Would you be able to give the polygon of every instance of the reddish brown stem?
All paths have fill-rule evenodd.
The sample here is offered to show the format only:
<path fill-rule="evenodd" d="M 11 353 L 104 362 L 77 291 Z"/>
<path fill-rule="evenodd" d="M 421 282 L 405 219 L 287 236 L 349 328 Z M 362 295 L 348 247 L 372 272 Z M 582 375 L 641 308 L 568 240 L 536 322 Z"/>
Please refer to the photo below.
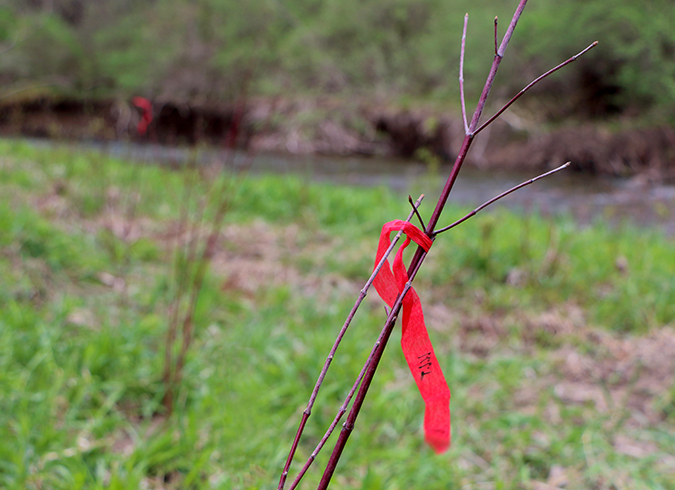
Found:
<path fill-rule="evenodd" d="M 494 59 L 475 112 L 469 127 L 469 135 L 473 136 L 473 132 L 475 131 L 485 106 L 500 64 L 518 22 L 527 3 L 527 0 L 520 0 L 519 4 L 499 47 L 495 55 Z"/>
<path fill-rule="evenodd" d="M 498 18 L 499 17 L 495 16 L 494 23 L 494 47 L 495 49 L 494 54 L 497 55 L 498 51 Z"/>
<path fill-rule="evenodd" d="M 460 219 L 449 225 L 434 232 L 433 235 L 436 236 L 457 226 L 472 217 L 485 208 L 497 201 L 516 191 L 541 179 L 551 175 L 568 167 L 571 162 L 568 162 L 561 166 L 515 186 L 508 190 L 501 193 L 478 207 Z"/>
<path fill-rule="evenodd" d="M 474 136 L 480 132 L 495 120 L 517 100 L 536 84 L 558 70 L 571 63 L 591 49 L 595 47 L 598 43 L 597 40 L 580 52 L 543 74 L 534 80 L 524 88 L 517 94 L 493 116 L 484 123 L 474 132 Z"/>
<path fill-rule="evenodd" d="M 461 44 L 459 76 L 459 83 L 461 103 L 461 108 L 464 128 L 466 136 L 469 132 L 466 108 L 464 84 L 464 62 L 466 42 L 466 36 L 469 16 L 466 12 L 464 19 L 464 24 Z"/>
<path fill-rule="evenodd" d="M 414 201 L 413 203 L 412 197 L 409 195 L 408 199 L 410 204 L 411 204 L 413 212 L 419 220 L 421 228 L 425 230 L 425 226 L 424 221 L 420 213 L 419 214 L 418 206 Z"/>
<path fill-rule="evenodd" d="M 423 252 L 422 258 L 410 272 L 409 279 L 404 288 L 392 307 L 384 327 L 381 332 L 379 340 L 375 345 L 369 359 L 369 363 L 352 407 L 340 433 L 333 452 L 329 460 L 317 490 L 325 490 L 329 484 L 343 450 L 352 431 L 370 385 L 392 332 L 402 306 L 403 299 L 410 289 L 413 281 L 427 253 Z"/>
<path fill-rule="evenodd" d="M 358 388 L 372 360 L 374 351 L 382 340 L 381 335 L 376 342 L 372 350 L 356 380 L 340 408 L 337 414 L 324 435 L 295 479 L 288 490 L 294 490 L 300 482 L 335 429 L 342 417 L 346 412 L 350 402 L 354 394 Z M 389 315 L 388 310 L 386 315 Z"/>
<path fill-rule="evenodd" d="M 347 441 L 350 436 L 364 400 L 378 366 L 402 305 L 402 301 L 423 261 L 427 253 L 419 246 L 409 266 L 409 281 L 393 306 L 381 334 L 382 341 L 374 350 L 371 362 L 367 370 L 348 416 L 321 479 L 317 490 L 325 490 L 328 486 Z M 495 57 L 476 109 L 473 115 L 472 121 L 450 175 L 447 180 L 425 231 L 429 237 L 433 239 L 433 231 L 439 219 L 443 209 L 473 140 L 473 132 L 477 126 L 493 83 L 500 63 L 518 21 L 528 0 L 520 0 L 519 4 Z"/>
<path fill-rule="evenodd" d="M 374 347 L 345 402 L 341 407 L 328 432 L 321 441 L 295 481 L 292 488 L 295 488 L 334 428 L 345 412 L 351 398 L 358 387 L 351 410 L 350 410 L 318 486 L 318 490 L 326 490 L 335 471 L 339 460 L 351 433 L 389 339 L 402 306 L 403 299 L 410 289 L 411 285 L 428 253 L 419 246 L 408 268 L 408 281 L 389 312 L 384 326 Z M 502 40 L 501 45 L 497 46 L 497 22 L 495 18 L 495 54 L 492 65 L 470 124 L 465 124 L 466 134 L 459 153 L 424 232 L 433 240 L 436 235 L 434 231 L 448 198 L 467 155 L 474 137 L 477 132 L 478 125 L 498 69 L 514 30 L 527 3 L 527 0 L 520 0 L 517 8 Z M 459 224 L 497 200 L 546 176 L 565 168 L 568 164 L 523 183 L 499 195 L 477 208 L 459 221 L 440 230 L 439 233 Z M 460 61 L 460 85 L 463 85 L 463 63 L 465 40 L 465 33 L 462 42 L 462 51 Z M 480 131 L 495 119 L 491 118 L 488 122 L 480 127 Z M 303 418 L 300 428 L 303 428 L 307 418 Z M 463 90 L 462 86 L 461 93 L 464 111 Z M 294 446 L 295 449 L 299 440 L 295 439 Z M 467 22 L 465 17 L 465 32 Z M 589 47 L 577 56 L 583 54 Z"/>
<path fill-rule="evenodd" d="M 302 417 L 301 421 L 293 442 L 277 488 L 281 490 L 284 488 L 293 458 L 297 449 L 299 442 L 321 386 L 336 352 L 344 336 L 375 278 L 384 264 L 391 252 L 402 235 L 402 231 L 399 231 L 392 240 L 390 245 L 361 291 L 359 296 L 351 310 L 332 347 L 321 371 Z M 413 205 L 413 209 L 409 215 L 406 221 L 410 221 L 415 214 L 424 197 L 423 193 Z M 304 470 L 294 483 L 293 489 L 306 470 L 306 468 L 302 468 Z M 352 398 L 353 392 L 348 395 L 348 400 Z M 358 386 L 359 379 L 355 386 Z M 328 429 L 331 433 L 333 429 Z"/>

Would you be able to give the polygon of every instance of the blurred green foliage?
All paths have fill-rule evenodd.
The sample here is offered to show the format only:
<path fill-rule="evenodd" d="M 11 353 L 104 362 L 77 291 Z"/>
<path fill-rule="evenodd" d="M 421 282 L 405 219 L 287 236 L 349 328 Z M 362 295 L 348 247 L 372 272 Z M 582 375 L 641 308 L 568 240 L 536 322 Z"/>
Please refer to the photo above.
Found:
<path fill-rule="evenodd" d="M 632 115 L 649 108 L 649 116 L 659 119 L 671 119 L 675 104 L 675 14 L 672 3 L 665 0 L 634 1 L 576 0 L 565 2 L 537 0 L 524 18 L 517 44 L 523 49 L 525 59 L 540 71 L 569 56 L 595 40 L 601 41 L 598 47 L 576 62 L 572 74 L 576 85 L 585 90 L 579 102 L 586 102 L 588 111 L 600 114 L 620 110 Z M 566 71 L 564 83 L 560 77 L 558 92 L 564 95 L 571 71 Z"/>
<path fill-rule="evenodd" d="M 34 0 L 30 2 L 13 1 L 0 9 L 0 42 L 9 50 L 0 55 L 0 75 L 4 81 L 45 79 L 70 94 L 98 96 L 141 94 L 184 100 L 228 100 L 246 88 L 259 95 L 325 93 L 421 99 L 456 103 L 459 48 L 464 11 L 470 13 L 466 68 L 468 97 L 476 99 L 493 54 L 492 20 L 498 14 L 502 34 L 516 6 L 515 0 L 365 0 L 248 0 L 244 2 L 229 0 L 105 0 L 94 2 L 55 0 L 53 9 L 48 2 Z M 540 73 L 577 52 L 597 38 L 601 46 L 566 70 L 564 77 L 540 89 L 540 95 L 566 101 L 554 116 L 568 117 L 570 113 L 593 117 L 625 112 L 668 120 L 675 107 L 675 11 L 667 0 L 575 0 L 562 3 L 551 0 L 530 1 L 513 40 L 510 62 L 504 64 L 498 97 L 508 96 Z"/>

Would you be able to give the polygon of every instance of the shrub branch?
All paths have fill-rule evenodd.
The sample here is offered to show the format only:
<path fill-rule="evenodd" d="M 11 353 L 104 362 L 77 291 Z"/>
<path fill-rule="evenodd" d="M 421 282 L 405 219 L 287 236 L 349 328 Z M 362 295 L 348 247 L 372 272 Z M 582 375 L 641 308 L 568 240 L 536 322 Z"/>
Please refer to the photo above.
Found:
<path fill-rule="evenodd" d="M 463 120 L 465 135 L 469 133 L 467 118 L 464 83 L 464 64 L 466 41 L 466 36 L 469 16 L 466 12 L 464 19 L 464 24 L 461 44 L 459 76 L 459 83 L 461 103 L 461 108 Z"/>
<path fill-rule="evenodd" d="M 475 215 L 479 212 L 495 202 L 520 189 L 537 181 L 560 171 L 568 167 L 572 162 L 567 162 L 561 166 L 522 183 L 515 186 L 508 190 L 503 192 L 484 203 L 460 219 L 449 225 L 436 231 L 433 233 L 434 237 L 457 226 Z"/>
<path fill-rule="evenodd" d="M 573 62 L 588 51 L 598 45 L 598 41 L 595 41 L 580 52 L 566 60 L 537 78 L 530 83 L 517 94 L 494 115 L 479 127 L 473 134 L 476 135 L 495 120 L 517 100 L 536 84 L 550 75 L 567 65 Z"/>
<path fill-rule="evenodd" d="M 479 122 L 500 64 L 518 22 L 528 0 L 520 0 L 512 19 L 499 46 L 497 32 L 497 18 L 495 18 L 495 55 L 483 89 L 470 123 L 467 123 L 463 73 L 468 13 L 465 17 L 460 54 L 460 90 L 465 136 L 458 155 L 426 227 L 417 209 L 420 200 L 414 205 L 408 221 L 417 214 L 427 236 L 432 240 L 439 234 L 460 224 L 475 215 L 489 205 L 519 189 L 568 167 L 569 163 L 522 183 L 494 197 L 451 225 L 434 231 L 445 205 L 476 134 L 490 124 L 514 102 L 535 84 L 559 69 L 575 60 L 597 44 L 597 42 L 539 77 L 527 86 L 484 124 L 479 127 Z M 345 413 L 353 396 L 353 402 L 318 486 L 318 490 L 325 490 L 329 485 L 347 441 L 353 430 L 359 413 L 401 309 L 403 301 L 427 254 L 423 247 L 418 247 L 408 267 L 408 281 L 387 314 L 387 318 L 376 342 L 353 386 L 328 429 L 292 484 L 291 490 L 295 489 L 309 468 Z M 361 292 L 345 323 L 340 331 L 321 372 L 303 415 L 280 479 L 278 490 L 283 490 L 292 461 L 311 410 L 337 348 L 362 301 L 389 253 L 400 236 L 399 232 Z"/>
<path fill-rule="evenodd" d="M 291 463 L 297 449 L 303 431 L 319 392 L 321 386 L 337 350 L 356 313 L 373 282 L 402 235 L 401 230 L 392 240 L 390 245 L 361 291 L 347 318 L 338 334 L 321 371 L 302 417 L 300 424 L 290 450 L 279 484 L 278 489 L 283 489 L 287 478 Z M 361 380 L 368 364 L 368 360 L 342 407 L 346 408 Z M 317 454 L 331 433 L 344 412 L 341 413 L 337 417 L 315 451 Z M 417 208 L 424 198 L 423 193 L 414 204 L 413 208 L 406 221 L 410 221 L 417 212 Z M 315 458 L 314 453 L 291 488 L 295 487 Z"/>

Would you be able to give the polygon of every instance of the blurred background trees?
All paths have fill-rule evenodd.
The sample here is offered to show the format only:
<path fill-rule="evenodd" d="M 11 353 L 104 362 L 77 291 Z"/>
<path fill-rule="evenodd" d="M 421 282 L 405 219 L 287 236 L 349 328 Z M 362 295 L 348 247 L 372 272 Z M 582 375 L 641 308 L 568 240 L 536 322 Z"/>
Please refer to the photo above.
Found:
<path fill-rule="evenodd" d="M 468 96 L 475 97 L 493 54 L 492 22 L 495 13 L 502 19 L 501 34 L 514 7 L 514 1 L 496 0 L 188 0 L 9 0 L 0 9 L 0 79 L 6 92 L 30 85 L 50 85 L 50 91 L 77 97 L 128 97 L 134 93 L 180 101 L 229 100 L 245 85 L 252 95 L 305 96 L 323 94 L 349 97 L 360 96 L 392 102 L 419 101 L 457 104 L 457 69 L 463 13 L 470 12 L 466 73 Z M 504 67 L 496 97 L 506 97 L 538 74 L 597 39 L 602 42 L 598 48 L 566 70 L 564 77 L 556 78 L 537 94 L 535 109 L 553 121 L 576 116 L 587 118 L 626 116 L 653 123 L 673 122 L 675 110 L 675 10 L 668 0 L 532 0 L 511 46 L 513 62 Z"/>

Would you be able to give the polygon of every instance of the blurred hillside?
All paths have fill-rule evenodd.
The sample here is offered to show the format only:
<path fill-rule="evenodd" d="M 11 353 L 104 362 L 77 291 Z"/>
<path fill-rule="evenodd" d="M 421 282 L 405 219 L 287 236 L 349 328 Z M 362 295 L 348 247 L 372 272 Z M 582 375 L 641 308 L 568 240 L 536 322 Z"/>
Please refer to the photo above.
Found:
<path fill-rule="evenodd" d="M 0 77 L 5 97 L 20 90 L 22 94 L 49 91 L 81 98 L 124 98 L 140 94 L 156 99 L 192 102 L 229 101 L 246 91 L 249 95 L 358 97 L 404 105 L 419 102 L 456 106 L 459 45 L 464 12 L 470 12 L 466 73 L 468 97 L 475 101 L 493 54 L 493 15 L 499 16 L 502 35 L 518 2 L 501 0 L 255 0 L 238 1 L 230 0 L 9 0 L 0 10 Z M 601 45 L 540 88 L 524 106 L 549 122 L 570 118 L 630 117 L 652 125 L 672 121 L 675 111 L 675 12 L 668 0 L 534 0 L 529 3 L 502 68 L 495 95 L 497 99 L 508 97 L 537 75 L 598 39 Z"/>

